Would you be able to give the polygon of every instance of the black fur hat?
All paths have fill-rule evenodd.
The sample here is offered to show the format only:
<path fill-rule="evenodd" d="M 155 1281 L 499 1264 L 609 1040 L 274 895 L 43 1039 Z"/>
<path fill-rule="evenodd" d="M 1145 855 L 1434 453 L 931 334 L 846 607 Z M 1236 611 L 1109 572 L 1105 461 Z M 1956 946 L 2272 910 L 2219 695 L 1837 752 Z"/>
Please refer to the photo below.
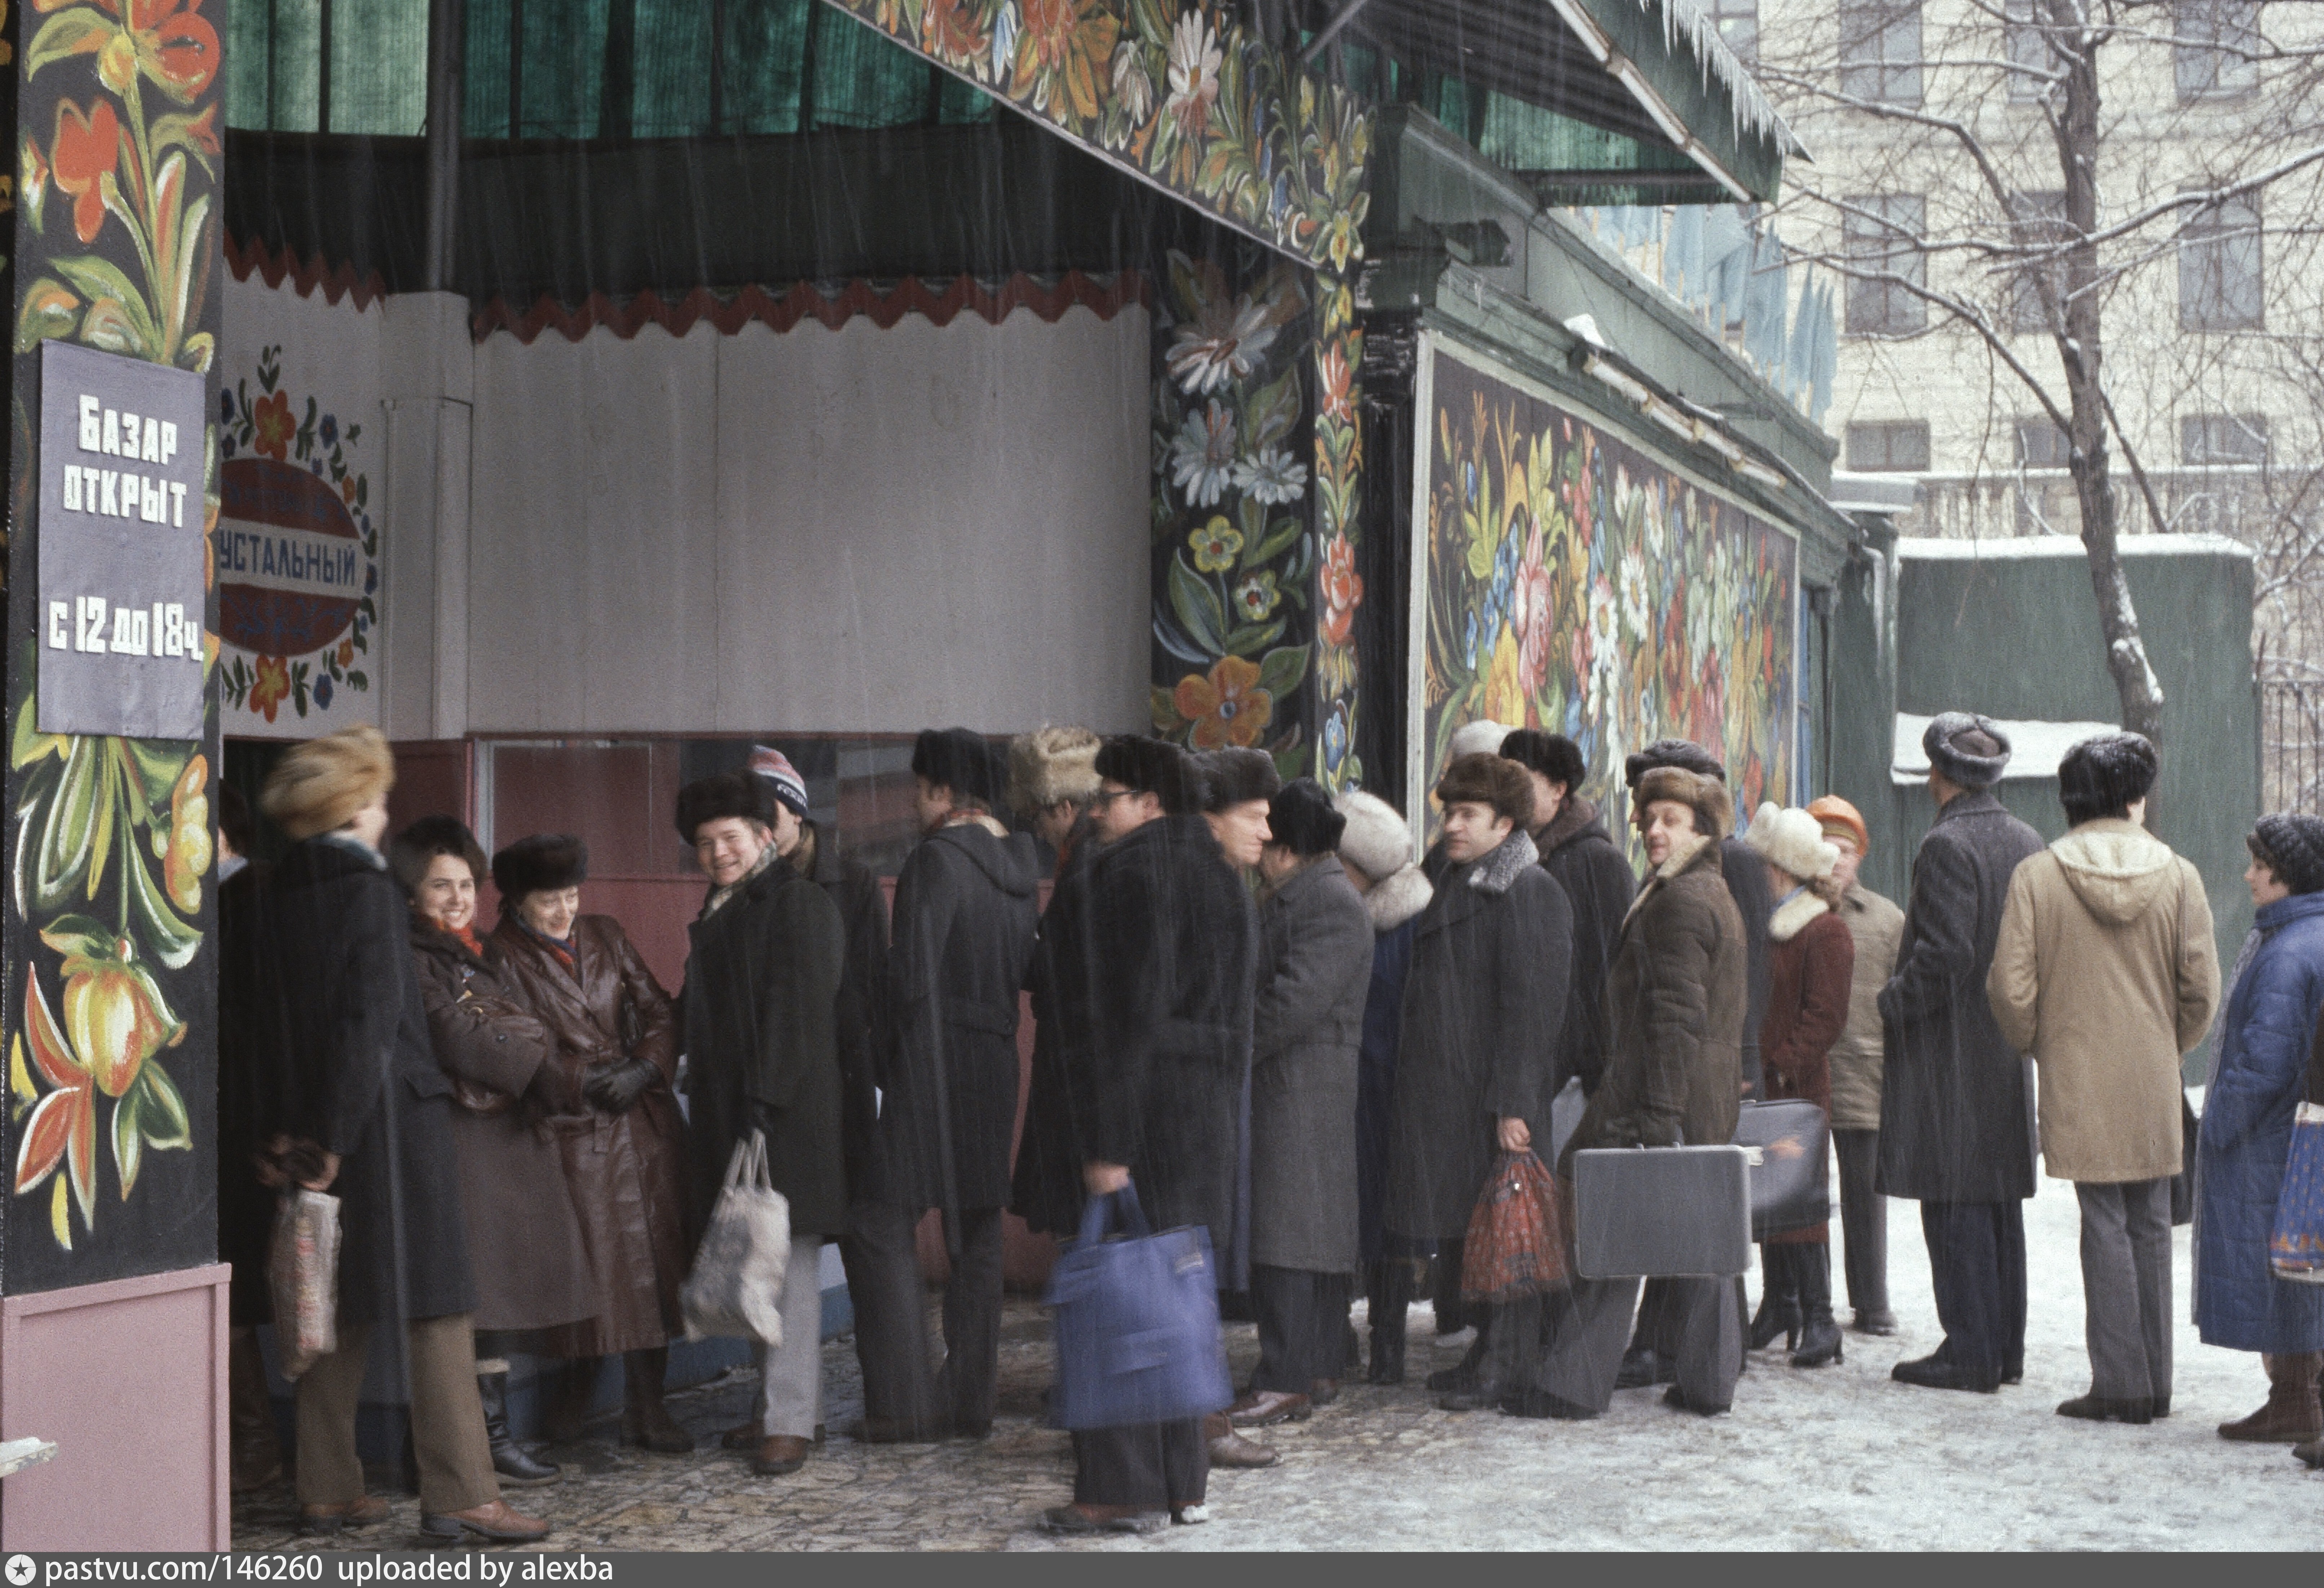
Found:
<path fill-rule="evenodd" d="M 697 830 L 705 823 L 724 817 L 737 817 L 771 827 L 775 821 L 775 795 L 766 780 L 746 771 L 720 772 L 688 784 L 680 789 L 676 802 L 675 825 L 681 838 L 689 845 L 695 843 Z"/>
<path fill-rule="evenodd" d="M 1196 760 L 1204 788 L 1203 810 L 1216 813 L 1234 805 L 1256 800 L 1271 800 L 1283 785 L 1272 756 L 1257 749 L 1230 747 L 1198 754 Z"/>
<path fill-rule="evenodd" d="M 1000 803 L 1001 780 L 997 776 L 994 749 L 980 735 L 964 727 L 922 730 L 916 741 L 910 764 L 911 771 L 933 786 L 949 787 L 957 803 L 973 804 L 991 811 Z"/>
<path fill-rule="evenodd" d="M 1999 780 L 2012 754 L 2011 745 L 1996 723 L 1981 716 L 1956 711 L 1942 713 L 1932 718 L 1923 734 L 1923 746 L 1933 770 L 1961 789 L 1975 790 L 1987 789 Z"/>
<path fill-rule="evenodd" d="M 2060 799 L 2070 821 L 2076 825 L 2104 817 L 2126 817 L 2129 804 L 2148 795 L 2157 776 L 2157 756 L 2153 743 L 2141 734 L 2126 732 L 2092 736 L 2073 745 L 2059 764 Z"/>
<path fill-rule="evenodd" d="M 535 834 L 501 849 L 492 859 L 492 878 L 505 907 L 512 909 L 525 895 L 538 891 L 554 891 L 579 885 L 587 876 L 588 854 L 586 843 L 576 836 L 566 834 Z"/>
<path fill-rule="evenodd" d="M 1702 745 L 1684 739 L 1666 738 L 1654 742 L 1641 751 L 1631 753 L 1625 760 L 1626 784 L 1635 789 L 1646 772 L 1658 767 L 1674 766 L 1695 774 L 1725 781 L 1724 765 Z"/>
<path fill-rule="evenodd" d="M 453 855 L 466 860 L 479 884 L 490 874 L 480 845 L 467 826 L 451 817 L 437 815 L 416 819 L 389 842 L 386 854 L 392 872 L 408 894 L 416 894 L 432 860 L 438 855 Z"/>
<path fill-rule="evenodd" d="M 1312 778 L 1302 777 L 1285 784 L 1271 799 L 1269 811 L 1270 842 L 1305 859 L 1336 851 L 1346 826 L 1346 817 L 1335 808 L 1330 795 Z"/>
<path fill-rule="evenodd" d="M 1505 737 L 1499 753 L 1554 783 L 1563 784 L 1569 795 L 1578 793 L 1587 766 L 1579 746 L 1570 738 L 1533 729 L 1518 729 Z"/>
<path fill-rule="evenodd" d="M 1156 738 L 1126 734 L 1109 737 L 1098 751 L 1094 768 L 1099 780 L 1114 781 L 1133 791 L 1155 794 L 1166 816 L 1194 815 L 1202 808 L 1204 781 L 1190 755 L 1176 745 Z"/>
<path fill-rule="evenodd" d="M 2324 820 L 2305 815 L 2278 813 L 2262 817 L 2246 841 L 2253 854 L 2296 895 L 2324 891 Z"/>

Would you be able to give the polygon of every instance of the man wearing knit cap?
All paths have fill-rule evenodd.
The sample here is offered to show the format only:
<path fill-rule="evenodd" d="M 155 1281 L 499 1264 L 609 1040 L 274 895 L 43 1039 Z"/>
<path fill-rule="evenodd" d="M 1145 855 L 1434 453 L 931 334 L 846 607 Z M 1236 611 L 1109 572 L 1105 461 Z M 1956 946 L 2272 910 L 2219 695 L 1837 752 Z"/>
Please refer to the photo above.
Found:
<path fill-rule="evenodd" d="M 1893 1335 L 1897 1325 L 1887 1298 L 1886 1201 L 1876 1188 L 1884 1035 L 1877 998 L 1893 972 L 1904 915 L 1894 902 L 1861 885 L 1858 873 L 1869 845 L 1868 830 L 1858 808 L 1839 796 L 1826 795 L 1806 808 L 1841 857 L 1833 875 L 1843 890 L 1837 914 L 1849 930 L 1855 947 L 1849 1014 L 1840 1037 L 1831 1050 L 1831 1130 L 1838 1160 L 1846 1280 L 1855 1330 L 1871 1335 Z"/>
<path fill-rule="evenodd" d="M 2181 1166 L 2182 1055 L 2200 1042 L 2217 1004 L 2218 977 L 2210 911 L 2196 869 L 2144 829 L 2145 802 L 2158 769 L 2153 745 L 2137 734 L 2112 733 L 2075 743 L 2059 767 L 2060 796 L 2072 830 L 2015 872 L 1986 988 L 2004 1035 L 2036 1062 L 2041 1149 L 2048 1175 L 2074 1183 L 2081 1217 L 2080 1251 L 2092 1388 L 2056 1408 L 2062 1417 L 2143 1424 L 2167 1408 L 2172 1390 L 2172 1180 Z"/>
<path fill-rule="evenodd" d="M 1923 738 L 1938 815 L 1917 852 L 1895 973 L 1877 1000 L 1886 1026 L 1878 1189 L 1886 1196 L 1919 1200 L 1943 1343 L 1926 1358 L 1898 1362 L 1891 1377 L 1923 1387 L 1986 1392 L 2023 1377 L 2026 1311 L 2026 1268 L 2022 1203 L 2034 1192 L 2029 1063 L 1997 1024 L 1986 991 L 2012 874 L 2043 845 L 2035 830 L 2009 813 L 1991 790 L 2010 759 L 2010 745 L 1997 725 L 1984 717 L 1950 711 L 1933 718 Z"/>

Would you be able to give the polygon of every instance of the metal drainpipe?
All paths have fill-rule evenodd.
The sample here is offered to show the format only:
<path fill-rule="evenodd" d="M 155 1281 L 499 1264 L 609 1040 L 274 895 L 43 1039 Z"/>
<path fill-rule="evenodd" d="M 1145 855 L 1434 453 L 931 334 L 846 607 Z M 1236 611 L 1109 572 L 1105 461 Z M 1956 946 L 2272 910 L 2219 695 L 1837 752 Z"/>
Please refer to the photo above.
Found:
<path fill-rule="evenodd" d="M 429 71 L 426 114 L 427 159 L 424 289 L 433 291 L 450 291 L 455 275 L 454 253 L 458 196 L 464 79 L 465 0 L 429 0 Z"/>

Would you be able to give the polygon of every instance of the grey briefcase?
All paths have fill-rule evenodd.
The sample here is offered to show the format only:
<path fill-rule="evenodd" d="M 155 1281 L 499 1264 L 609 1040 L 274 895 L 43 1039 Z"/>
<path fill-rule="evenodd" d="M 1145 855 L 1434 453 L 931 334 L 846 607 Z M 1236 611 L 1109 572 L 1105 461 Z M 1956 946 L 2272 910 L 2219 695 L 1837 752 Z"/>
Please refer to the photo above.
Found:
<path fill-rule="evenodd" d="M 1576 1271 L 1583 1278 L 1738 1276 L 1749 1268 L 1752 1232 L 1747 1151 L 1737 1145 L 1582 1149 L 1572 1154 Z"/>

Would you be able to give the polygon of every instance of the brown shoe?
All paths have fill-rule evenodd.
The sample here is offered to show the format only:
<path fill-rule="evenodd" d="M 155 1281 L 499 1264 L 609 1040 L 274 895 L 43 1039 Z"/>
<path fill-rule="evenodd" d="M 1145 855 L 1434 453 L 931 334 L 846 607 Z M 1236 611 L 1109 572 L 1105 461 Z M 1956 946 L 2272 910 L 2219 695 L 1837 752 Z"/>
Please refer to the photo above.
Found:
<path fill-rule="evenodd" d="M 760 1476 L 779 1476 L 798 1471 L 805 1463 L 810 1446 L 808 1439 L 791 1436 L 775 1436 L 763 1438 L 758 1445 L 751 1464 L 753 1474 Z"/>
<path fill-rule="evenodd" d="M 1319 1379 L 1313 1381 L 1309 1393 L 1309 1399 L 1313 1406 L 1317 1408 L 1327 1407 L 1335 1402 L 1340 1393 L 1341 1382 L 1336 1379 Z"/>
<path fill-rule="evenodd" d="M 367 1495 L 352 1501 L 333 1503 L 301 1505 L 298 1529 L 302 1535 L 316 1536 L 335 1534 L 342 1530 L 374 1526 L 386 1519 L 390 1512 L 390 1502 L 383 1497 Z"/>
<path fill-rule="evenodd" d="M 1231 1426 L 1238 1427 L 1261 1427 L 1286 1421 L 1305 1420 L 1312 1413 L 1312 1401 L 1308 1395 L 1277 1391 L 1254 1390 L 1232 1404 L 1226 1412 Z"/>
<path fill-rule="evenodd" d="M 2249 1417 L 2218 1426 L 2219 1436 L 2232 1441 L 2295 1445 L 2324 1436 L 2324 1405 L 2319 1404 L 2318 1372 L 2324 1364 L 2324 1352 L 2262 1357 L 2272 1383 L 2267 1401 Z"/>
<path fill-rule="evenodd" d="M 490 1542 L 521 1543 L 536 1541 L 550 1534 L 549 1523 L 515 1511 L 503 1500 L 496 1499 L 487 1503 L 456 1512 L 422 1517 L 420 1531 L 424 1538 L 440 1541 L 458 1539 L 464 1533 L 472 1533 Z"/>
<path fill-rule="evenodd" d="M 1278 1458 L 1276 1449 L 1243 1438 L 1235 1433 L 1227 1413 L 1212 1413 L 1204 1419 L 1204 1431 L 1208 1443 L 1210 1461 L 1213 1467 L 1245 1469 L 1258 1469 L 1273 1466 Z"/>

